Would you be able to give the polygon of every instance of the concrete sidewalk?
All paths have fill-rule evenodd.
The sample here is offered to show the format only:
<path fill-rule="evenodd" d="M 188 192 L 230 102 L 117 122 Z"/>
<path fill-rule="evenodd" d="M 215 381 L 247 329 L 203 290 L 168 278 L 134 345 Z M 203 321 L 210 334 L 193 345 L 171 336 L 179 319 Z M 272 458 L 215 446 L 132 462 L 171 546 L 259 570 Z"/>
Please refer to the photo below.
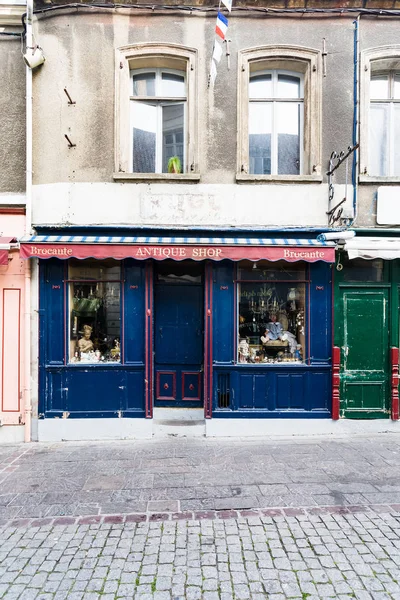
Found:
<path fill-rule="evenodd" d="M 396 434 L 380 434 L 373 437 L 313 438 L 230 440 L 175 438 L 128 442 L 68 443 L 34 444 L 0 447 L 0 525 L 12 519 L 115 514 L 261 509 L 275 507 L 320 507 L 370 505 L 400 505 L 400 436 Z"/>

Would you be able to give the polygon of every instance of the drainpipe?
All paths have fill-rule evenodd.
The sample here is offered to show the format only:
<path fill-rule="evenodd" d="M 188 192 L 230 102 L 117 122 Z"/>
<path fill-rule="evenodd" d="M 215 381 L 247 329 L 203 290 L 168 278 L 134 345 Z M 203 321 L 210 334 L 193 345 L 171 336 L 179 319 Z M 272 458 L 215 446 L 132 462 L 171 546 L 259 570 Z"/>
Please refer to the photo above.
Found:
<path fill-rule="evenodd" d="M 359 80 L 359 30 L 360 14 L 353 23 L 354 27 L 354 32 L 353 65 L 354 69 L 353 88 L 353 128 L 352 143 L 354 147 L 358 143 L 359 113 L 358 86 Z M 358 154 L 359 150 L 355 150 L 353 154 L 352 171 L 353 199 L 353 217 L 349 225 L 349 227 L 353 226 L 357 218 L 358 208 L 357 198 L 358 186 L 358 166 L 359 168 Z"/>
<path fill-rule="evenodd" d="M 25 346 L 24 402 L 25 427 L 24 438 L 25 442 L 31 442 L 31 419 L 32 415 L 31 394 L 31 282 L 31 271 L 30 260 L 25 261 L 25 293 L 24 312 Z M 25 234 L 31 234 L 32 210 L 32 125 L 33 121 L 32 114 L 32 70 L 26 65 L 26 205 L 25 228 Z M 26 9 L 26 48 L 33 48 L 33 31 L 32 27 L 33 11 L 33 0 L 27 0 Z"/>

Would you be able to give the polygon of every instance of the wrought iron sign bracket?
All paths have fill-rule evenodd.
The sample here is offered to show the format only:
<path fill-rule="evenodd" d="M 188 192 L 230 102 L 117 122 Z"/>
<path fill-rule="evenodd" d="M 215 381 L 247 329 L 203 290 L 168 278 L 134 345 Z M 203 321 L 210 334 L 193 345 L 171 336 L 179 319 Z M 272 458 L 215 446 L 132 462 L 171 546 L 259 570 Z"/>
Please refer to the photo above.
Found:
<path fill-rule="evenodd" d="M 328 225 L 333 227 L 336 223 L 342 225 L 346 219 L 342 217 L 343 213 L 343 205 L 347 199 L 347 193 L 348 173 L 349 169 L 348 160 L 351 154 L 358 149 L 359 145 L 358 143 L 353 146 L 348 146 L 347 151 L 342 151 L 338 153 L 336 151 L 332 152 L 329 161 L 329 169 L 327 173 L 328 179 L 329 201 L 329 209 L 326 214 L 328 215 Z M 343 162 L 346 162 L 345 193 L 344 198 L 334 206 L 332 206 L 335 192 L 334 185 L 334 177 L 337 170 Z"/>

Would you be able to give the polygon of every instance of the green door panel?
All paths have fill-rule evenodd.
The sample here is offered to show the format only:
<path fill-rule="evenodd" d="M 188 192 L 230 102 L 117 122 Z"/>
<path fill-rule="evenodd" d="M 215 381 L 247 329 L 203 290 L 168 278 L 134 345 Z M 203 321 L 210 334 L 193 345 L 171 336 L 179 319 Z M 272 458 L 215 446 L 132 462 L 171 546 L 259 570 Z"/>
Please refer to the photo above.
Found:
<path fill-rule="evenodd" d="M 375 382 L 365 383 L 358 382 L 352 383 L 348 382 L 343 385 L 344 394 L 347 404 L 347 410 L 359 410 L 363 411 L 368 410 L 381 410 L 381 400 L 385 393 L 385 385 L 382 383 L 373 383 Z"/>
<path fill-rule="evenodd" d="M 388 324 L 389 310 L 387 289 L 346 288 L 341 290 L 343 314 L 343 329 L 341 385 L 342 415 L 348 418 L 388 418 L 389 394 L 389 337 Z"/>

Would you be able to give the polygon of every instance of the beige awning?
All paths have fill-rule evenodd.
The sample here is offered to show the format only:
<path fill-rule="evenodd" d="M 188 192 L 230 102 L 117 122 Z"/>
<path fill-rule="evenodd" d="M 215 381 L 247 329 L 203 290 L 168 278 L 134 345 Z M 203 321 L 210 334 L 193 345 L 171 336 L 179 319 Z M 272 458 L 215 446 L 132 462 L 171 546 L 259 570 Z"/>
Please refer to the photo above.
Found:
<path fill-rule="evenodd" d="M 348 253 L 349 259 L 361 258 L 364 259 L 371 260 L 379 258 L 387 260 L 400 259 L 400 236 L 396 238 L 392 237 L 365 237 L 358 236 L 346 241 L 344 248 Z"/>

